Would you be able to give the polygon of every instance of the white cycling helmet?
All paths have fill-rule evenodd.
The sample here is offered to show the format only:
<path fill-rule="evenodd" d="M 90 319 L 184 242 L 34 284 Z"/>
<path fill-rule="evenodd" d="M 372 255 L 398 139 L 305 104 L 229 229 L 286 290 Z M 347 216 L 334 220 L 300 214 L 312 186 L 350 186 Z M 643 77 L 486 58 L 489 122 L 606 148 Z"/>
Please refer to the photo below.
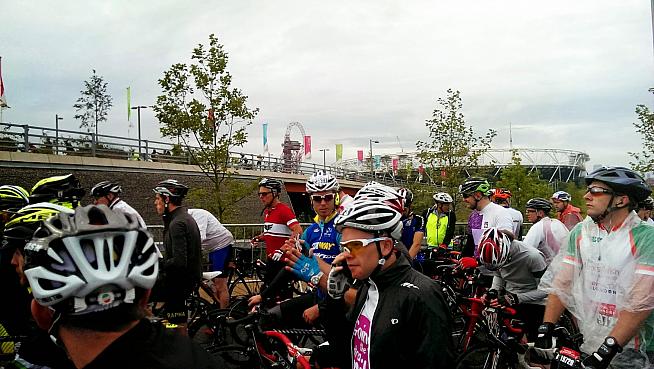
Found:
<path fill-rule="evenodd" d="M 343 228 L 349 227 L 372 233 L 388 232 L 393 239 L 398 240 L 401 238 L 402 230 L 401 213 L 384 202 L 376 200 L 364 199 L 355 199 L 350 204 L 335 220 L 335 226 L 338 232 L 342 232 Z"/>
<path fill-rule="evenodd" d="M 435 201 L 439 203 L 453 203 L 453 201 L 452 197 L 448 194 L 443 192 L 440 192 L 433 195 L 434 202 Z"/>
<path fill-rule="evenodd" d="M 326 191 L 337 192 L 339 188 L 339 184 L 336 178 L 331 174 L 325 172 L 321 170 L 319 170 L 310 177 L 309 178 L 306 183 L 306 193 L 313 193 Z"/>
<path fill-rule="evenodd" d="M 353 200 L 369 200 L 382 202 L 401 214 L 404 209 L 404 197 L 394 189 L 390 187 L 371 180 L 357 192 Z"/>
<path fill-rule="evenodd" d="M 121 212 L 114 212 L 105 205 L 78 207 L 73 214 L 60 213 L 44 221 L 42 227 L 35 233 L 34 237 L 25 247 L 26 263 L 25 274 L 30 285 L 35 299 L 39 304 L 52 307 L 61 314 L 80 315 L 107 310 L 124 303 L 135 303 L 136 288 L 150 289 L 154 286 L 158 273 L 158 257 L 152 237 L 145 228 L 141 228 L 137 219 Z"/>
<path fill-rule="evenodd" d="M 551 197 L 551 199 L 554 199 L 562 201 L 566 201 L 568 202 L 572 200 L 571 195 L 568 193 L 564 191 L 556 191 Z"/>
<path fill-rule="evenodd" d="M 481 262 L 490 270 L 498 270 L 508 261 L 510 252 L 511 240 L 506 234 L 493 227 L 484 230 L 479 245 L 479 257 Z"/>

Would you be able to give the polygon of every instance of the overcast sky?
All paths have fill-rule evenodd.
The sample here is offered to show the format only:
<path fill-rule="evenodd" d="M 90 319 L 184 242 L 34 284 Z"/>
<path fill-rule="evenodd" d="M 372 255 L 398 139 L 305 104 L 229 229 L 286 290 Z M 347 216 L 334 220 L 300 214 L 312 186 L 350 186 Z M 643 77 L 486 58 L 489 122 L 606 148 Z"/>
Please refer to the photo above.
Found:
<path fill-rule="evenodd" d="M 268 122 L 271 153 L 279 154 L 287 123 L 298 120 L 313 138 L 314 160 L 322 161 L 319 148 L 330 148 L 327 161 L 334 161 L 334 144 L 343 142 L 345 158 L 356 158 L 356 150 L 366 148 L 370 137 L 381 141 L 375 151 L 388 153 L 399 152 L 398 137 L 404 150 L 415 150 L 415 141 L 427 137 L 424 121 L 430 118 L 438 97 L 444 97 L 448 88 L 461 90 L 466 120 L 479 134 L 491 127 L 499 132 L 494 147 L 509 147 L 509 121 L 512 125 L 514 147 L 573 149 L 589 153 L 592 164 L 628 164 L 627 151 L 640 151 L 641 142 L 633 127 L 636 104 L 654 105 L 653 95 L 648 93 L 654 72 L 650 1 L 523 1 L 263 1 L 25 1 L 0 0 L 1 17 L 0 52 L 7 101 L 12 108 L 4 111 L 3 121 L 53 127 L 55 114 L 63 115 L 62 128 L 76 129 L 73 105 L 93 68 L 108 81 L 114 104 L 107 123 L 100 126 L 100 133 L 122 135 L 128 130 L 125 87 L 132 86 L 132 105 L 152 105 L 160 91 L 157 81 L 173 63 L 188 61 L 193 48 L 214 32 L 229 54 L 233 84 L 249 96 L 249 106 L 261 109 L 249 132 L 248 152 L 261 153 L 261 123 Z M 151 111 L 142 111 L 143 138 L 159 139 L 158 125 Z"/>

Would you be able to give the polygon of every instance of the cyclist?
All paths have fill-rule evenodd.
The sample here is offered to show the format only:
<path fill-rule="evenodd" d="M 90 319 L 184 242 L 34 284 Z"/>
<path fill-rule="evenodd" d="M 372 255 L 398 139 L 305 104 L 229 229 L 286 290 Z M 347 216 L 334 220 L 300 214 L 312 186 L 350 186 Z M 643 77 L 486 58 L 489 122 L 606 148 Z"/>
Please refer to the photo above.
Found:
<path fill-rule="evenodd" d="M 398 192 L 404 200 L 403 205 L 404 210 L 402 214 L 402 218 L 403 228 L 401 241 L 408 249 L 410 259 L 415 259 L 416 256 L 420 251 L 425 233 L 425 221 L 423 217 L 413 212 L 413 194 L 408 188 L 402 188 L 398 190 Z"/>
<path fill-rule="evenodd" d="M 582 221 L 582 217 L 580 213 L 580 209 L 569 203 L 572 199 L 570 194 L 564 191 L 557 191 L 552 195 L 551 200 L 558 214 L 558 219 L 563 223 L 564 223 L 569 230 L 572 230 L 576 224 Z"/>
<path fill-rule="evenodd" d="M 449 368 L 454 366 L 452 354 L 451 317 L 437 283 L 412 268 L 407 258 L 395 247 L 402 234 L 401 212 L 394 207 L 394 200 L 355 198 L 349 208 L 335 220 L 336 227 L 342 233 L 341 246 L 345 251 L 335 258 L 328 279 L 330 319 L 342 318 L 329 324 L 340 325 L 348 335 L 333 344 L 350 346 L 335 352 L 351 352 L 350 365 L 355 368 L 394 368 L 405 367 L 409 362 L 412 368 Z M 346 273 L 346 265 L 352 278 L 360 283 L 354 306 L 343 316 L 346 306 L 343 296 L 351 282 Z"/>
<path fill-rule="evenodd" d="M 338 191 L 340 186 L 336 178 L 332 175 L 319 170 L 307 179 L 306 186 L 306 191 L 310 196 L 313 208 L 316 213 L 314 221 L 304 232 L 301 237 L 300 242 L 303 247 L 303 253 L 310 256 L 318 263 L 317 267 L 328 272 L 332 261 L 340 252 L 339 242 L 341 237 L 334 227 L 334 220 L 338 214 L 337 207 L 339 203 Z M 300 315 L 305 322 L 311 324 L 320 316 L 318 304 L 324 297 L 324 293 L 318 292 L 314 294 L 307 294 L 282 303 L 279 312 L 286 322 L 294 322 Z M 261 294 L 263 298 L 269 298 L 280 285 L 270 285 Z M 323 272 L 318 272 L 311 278 L 305 279 L 318 288 Z M 284 246 L 285 250 L 294 248 L 294 241 L 289 238 Z M 250 304 L 260 303 L 260 296 L 250 300 Z M 279 273 L 289 273 L 285 269 Z M 274 280 L 280 280 L 279 276 Z"/>
<path fill-rule="evenodd" d="M 284 259 L 284 252 L 280 249 L 288 239 L 297 240 L 302 233 L 302 229 L 293 212 L 288 206 L 279 200 L 282 190 L 282 181 L 271 178 L 264 178 L 259 183 L 259 198 L 264 206 L 263 214 L 264 216 L 264 233 L 254 238 L 264 240 L 266 247 L 266 271 L 264 275 L 264 284 L 269 285 L 278 274 L 285 266 Z M 291 297 L 292 293 L 289 288 L 283 288 L 280 297 Z M 290 278 L 284 280 L 284 284 L 290 283 Z"/>
<path fill-rule="evenodd" d="M 63 214 L 47 219 L 26 248 L 31 261 L 26 267 L 25 273 L 32 288 L 35 300 L 32 304 L 33 315 L 40 327 L 47 330 L 66 351 L 72 368 L 218 368 L 206 352 L 187 338 L 166 330 L 163 325 L 150 323 L 145 317 L 147 301 L 158 274 L 158 257 L 152 237 L 133 216 L 114 211 L 103 205 L 77 208 L 73 215 Z"/>
<path fill-rule="evenodd" d="M 186 299 L 199 284 L 202 272 L 201 259 L 201 238 L 199 229 L 194 219 L 182 205 L 183 200 L 187 193 L 189 188 L 176 180 L 169 179 L 158 183 L 154 189 L 155 197 L 154 203 L 156 211 L 163 219 L 164 225 L 163 244 L 165 252 L 161 267 L 161 275 L 156 291 L 158 299 L 164 302 L 165 316 L 169 323 L 177 325 L 180 333 L 187 334 L 186 328 L 187 318 Z"/>
<path fill-rule="evenodd" d="M 26 206 L 18 210 L 6 225 L 3 234 L 1 250 L 3 256 L 8 256 L 8 263 L 12 268 L 12 274 L 11 279 L 19 280 L 19 287 L 12 290 L 5 298 L 12 303 L 14 313 L 3 322 L 4 326 L 14 335 L 21 335 L 26 337 L 20 346 L 13 364 L 17 367 L 27 367 L 40 366 L 58 368 L 65 367 L 66 355 L 50 339 L 47 333 L 38 328 L 29 314 L 32 297 L 24 271 L 26 256 L 25 247 L 44 220 L 60 213 L 72 213 L 72 209 L 52 203 L 38 203 Z M 3 285 L 7 285 L 10 280 L 3 280 Z"/>
<path fill-rule="evenodd" d="M 507 209 L 510 213 L 513 220 L 513 233 L 516 239 L 520 239 L 521 235 L 523 221 L 523 217 L 521 212 L 511 207 L 511 200 L 512 194 L 510 190 L 501 188 L 497 188 L 494 192 L 492 199 L 495 203 Z"/>
<path fill-rule="evenodd" d="M 509 233 L 505 230 L 501 230 L 493 227 L 484 230 L 479 247 L 479 258 L 482 264 L 493 273 L 493 279 L 491 290 L 496 290 L 498 298 L 489 302 L 494 306 L 508 306 L 516 309 L 518 319 L 525 323 L 527 330 L 527 336 L 532 340 L 536 338 L 538 328 L 541 322 L 541 317 L 545 309 L 545 303 L 546 293 L 538 289 L 539 279 L 544 273 L 547 267 L 542 253 L 536 249 L 516 240 L 511 241 Z"/>
<path fill-rule="evenodd" d="M 91 195 L 94 199 L 94 205 L 106 205 L 113 210 L 122 212 L 133 216 L 138 220 L 140 225 L 144 228 L 146 227 L 144 220 L 138 212 L 120 197 L 122 190 L 121 185 L 115 182 L 109 181 L 102 181 L 93 186 L 91 190 Z"/>
<path fill-rule="evenodd" d="M 454 234 L 456 222 L 456 215 L 451 207 L 453 203 L 452 198 L 448 193 L 440 192 L 433 195 L 435 205 L 425 214 L 426 224 L 425 231 L 426 229 L 427 243 L 428 247 L 433 248 L 441 247 L 442 248 L 447 248 Z"/>
<path fill-rule="evenodd" d="M 654 221 L 651 216 L 651 213 L 654 208 L 654 199 L 649 196 L 638 204 L 638 209 L 637 213 L 640 218 L 647 223 L 654 226 Z"/>
<path fill-rule="evenodd" d="M 652 310 L 654 306 L 654 228 L 642 222 L 635 212 L 638 203 L 650 195 L 651 190 L 642 177 L 632 170 L 621 167 L 601 167 L 586 176 L 587 191 L 584 197 L 588 216 L 572 230 L 558 272 L 553 273 L 554 279 L 545 290 L 549 293 L 543 324 L 540 328 L 536 346 L 542 348 L 552 348 L 551 336 L 555 324 L 566 307 L 577 319 L 584 341 L 581 350 L 591 355 L 583 361 L 584 366 L 601 369 L 609 367 L 620 368 L 645 368 L 649 366 L 647 356 L 652 357 L 653 342 L 651 333 L 654 329 Z"/>
<path fill-rule="evenodd" d="M 227 308 L 229 304 L 229 293 L 227 280 L 228 276 L 227 270 L 231 257 L 232 247 L 234 243 L 234 238 L 231 232 L 224 227 L 213 214 L 206 210 L 202 209 L 189 209 L 188 212 L 194 219 L 199 229 L 202 242 L 202 249 L 203 253 L 207 254 L 211 265 L 211 271 L 221 271 L 222 273 L 213 279 L 215 298 L 219 303 L 221 308 Z"/>
<path fill-rule="evenodd" d="M 29 199 L 30 203 L 49 202 L 61 205 L 73 209 L 80 205 L 80 200 L 84 197 L 85 191 L 81 186 L 78 179 L 72 174 L 67 175 L 48 177 L 40 180 L 34 185 L 30 193 Z"/>
<path fill-rule="evenodd" d="M 469 177 L 459 187 L 459 192 L 462 196 L 469 209 L 473 211 L 469 219 L 469 235 L 461 256 L 478 256 L 478 251 L 477 247 L 484 229 L 493 227 L 511 232 L 511 238 L 514 238 L 513 229 L 513 220 L 510 213 L 504 208 L 490 201 L 491 189 L 490 185 L 486 179 L 478 177 Z"/>
<path fill-rule="evenodd" d="M 565 225 L 558 220 L 549 218 L 549 214 L 552 208 L 552 204 L 547 199 L 541 198 L 533 198 L 526 202 L 526 210 L 527 220 L 533 224 L 522 241 L 527 245 L 536 248 L 543 253 L 546 263 L 549 265 L 552 260 L 558 253 L 562 245 L 566 245 L 569 236 L 569 232 Z"/>
<path fill-rule="evenodd" d="M 344 211 L 346 207 L 350 204 L 353 199 L 354 198 L 344 191 L 344 189 L 340 188 L 339 191 L 339 199 L 338 212 L 340 213 Z"/>

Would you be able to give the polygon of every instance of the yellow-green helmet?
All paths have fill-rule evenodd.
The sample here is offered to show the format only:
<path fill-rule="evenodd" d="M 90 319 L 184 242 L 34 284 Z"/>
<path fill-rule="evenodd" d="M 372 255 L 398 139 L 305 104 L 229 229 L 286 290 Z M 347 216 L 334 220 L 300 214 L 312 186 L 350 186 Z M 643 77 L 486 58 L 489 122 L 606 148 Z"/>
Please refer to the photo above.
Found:
<path fill-rule="evenodd" d="M 30 203 L 48 202 L 62 205 L 71 208 L 77 207 L 81 198 L 85 195 L 85 191 L 81 186 L 78 179 L 72 174 L 49 177 L 41 180 L 35 184 L 30 193 Z"/>
<path fill-rule="evenodd" d="M 29 194 L 23 187 L 15 185 L 2 185 L 0 188 L 0 211 L 11 211 L 13 212 L 29 204 L 28 198 Z"/>
<path fill-rule="evenodd" d="M 0 247 L 0 249 L 13 248 L 18 248 L 22 249 L 25 245 L 32 237 L 34 233 L 41 225 L 42 221 L 60 213 L 74 213 L 72 209 L 57 204 L 49 203 L 39 203 L 26 206 L 17 211 L 11 220 L 5 224 L 2 241 Z"/>

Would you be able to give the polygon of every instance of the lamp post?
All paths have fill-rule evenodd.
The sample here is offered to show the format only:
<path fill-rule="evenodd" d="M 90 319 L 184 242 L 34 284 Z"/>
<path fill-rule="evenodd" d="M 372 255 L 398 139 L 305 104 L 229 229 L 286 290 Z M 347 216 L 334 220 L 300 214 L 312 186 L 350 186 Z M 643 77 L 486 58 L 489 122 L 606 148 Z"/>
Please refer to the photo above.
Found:
<path fill-rule="evenodd" d="M 55 154 L 58 155 L 59 153 L 59 149 L 58 151 L 59 144 L 58 140 L 59 136 L 59 121 L 64 119 L 63 118 L 63 117 L 58 116 L 58 114 L 56 114 L 55 117 L 55 132 L 56 136 L 55 143 Z"/>
<path fill-rule="evenodd" d="M 137 111 L 137 115 L 138 135 L 138 143 L 139 161 L 142 157 L 141 140 L 141 130 L 140 113 L 141 109 L 144 109 L 149 107 L 147 106 L 135 106 L 130 108 Z"/>
<path fill-rule="evenodd" d="M 373 153 L 372 148 L 372 144 L 375 143 L 377 144 L 380 143 L 379 141 L 375 140 L 369 139 L 370 147 L 370 162 L 371 176 L 374 178 Z"/>
<path fill-rule="evenodd" d="M 327 148 L 325 149 L 320 149 L 319 151 L 323 152 L 323 168 L 326 172 L 326 152 L 329 151 L 331 151 Z"/>

